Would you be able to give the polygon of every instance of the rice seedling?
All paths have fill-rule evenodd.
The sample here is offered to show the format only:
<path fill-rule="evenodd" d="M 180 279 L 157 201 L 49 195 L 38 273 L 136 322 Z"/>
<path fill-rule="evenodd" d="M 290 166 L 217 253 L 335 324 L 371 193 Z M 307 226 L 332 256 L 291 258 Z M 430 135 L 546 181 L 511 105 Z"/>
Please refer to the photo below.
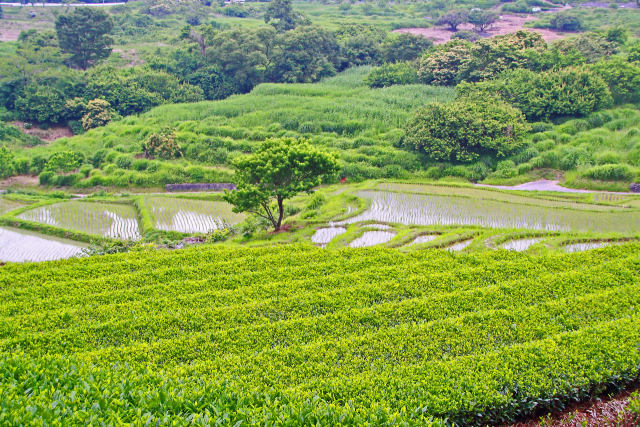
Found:
<path fill-rule="evenodd" d="M 349 245 L 349 247 L 353 248 L 368 247 L 377 245 L 388 242 L 390 240 L 395 236 L 395 232 L 383 231 L 365 231 L 361 236 L 352 241 Z"/>
<path fill-rule="evenodd" d="M 89 234 L 102 236 L 110 238 L 128 240 L 136 240 L 140 238 L 139 228 L 134 208 L 129 205 L 110 203 L 99 203 L 76 201 L 68 201 L 40 207 L 22 212 L 17 218 L 25 220 L 44 224 L 64 229 L 78 231 Z"/>
<path fill-rule="evenodd" d="M 167 231 L 176 231 L 186 233 L 206 233 L 215 230 L 222 229 L 240 222 L 246 217 L 242 214 L 234 213 L 231 205 L 225 202 L 193 199 L 152 196 L 145 199 L 145 204 L 155 221 L 155 228 Z"/>
<path fill-rule="evenodd" d="M 15 201 L 0 197 L 0 215 L 18 208 L 22 206 L 23 206 L 23 204 Z"/>
<path fill-rule="evenodd" d="M 507 250 L 516 251 L 520 252 L 528 250 L 532 246 L 540 242 L 544 239 L 540 238 L 524 238 L 522 239 L 518 239 L 510 240 L 500 245 L 500 247 Z"/>
<path fill-rule="evenodd" d="M 361 214 L 341 222 L 347 224 L 365 221 L 376 221 L 420 225 L 474 225 L 493 228 L 509 228 L 554 231 L 588 231 L 633 233 L 640 229 L 640 215 L 635 211 L 594 212 L 566 209 L 556 209 L 485 200 L 457 197 L 399 193 L 370 190 L 363 190 L 356 194 L 371 200 L 371 207 Z"/>
<path fill-rule="evenodd" d="M 81 255 L 85 246 L 74 241 L 47 236 L 22 230 L 0 227 L 0 261 L 5 262 L 36 262 L 63 259 Z"/>
<path fill-rule="evenodd" d="M 346 228 L 342 227 L 329 227 L 316 230 L 316 231 L 311 238 L 312 242 L 321 246 L 325 247 L 333 238 L 346 232 Z"/>

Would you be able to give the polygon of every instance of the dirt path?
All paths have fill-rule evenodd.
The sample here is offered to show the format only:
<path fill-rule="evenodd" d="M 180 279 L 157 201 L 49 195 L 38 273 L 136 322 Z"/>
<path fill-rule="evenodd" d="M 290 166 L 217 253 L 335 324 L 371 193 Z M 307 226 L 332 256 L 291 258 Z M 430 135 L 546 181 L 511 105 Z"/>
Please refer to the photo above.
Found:
<path fill-rule="evenodd" d="M 614 192 L 569 188 L 559 185 L 559 181 L 542 179 L 543 180 L 534 181 L 514 186 L 489 185 L 487 184 L 474 184 L 475 186 L 509 190 L 528 191 L 546 191 L 553 192 L 576 193 L 593 193 L 614 194 L 637 195 L 640 193 L 624 192 Z"/>
<path fill-rule="evenodd" d="M 637 415 L 632 414 L 627 408 L 632 393 L 638 390 L 638 384 L 629 389 L 616 395 L 593 399 L 583 403 L 577 404 L 562 412 L 553 414 L 534 420 L 513 424 L 512 427 L 535 427 L 539 426 L 554 427 L 615 427 L 630 427 L 640 425 L 640 420 Z"/>
<path fill-rule="evenodd" d="M 568 33 L 563 33 L 548 29 L 537 29 L 524 27 L 525 23 L 537 20 L 538 16 L 528 15 L 524 16 L 508 14 L 502 14 L 500 18 L 487 32 L 488 36 L 490 37 L 512 33 L 523 29 L 539 33 L 547 42 L 565 37 L 569 35 Z M 405 28 L 394 30 L 394 32 L 403 33 L 409 33 L 417 35 L 421 35 L 432 40 L 436 44 L 441 44 L 450 40 L 452 35 L 455 33 L 444 28 L 438 27 L 430 28 Z M 460 30 L 473 30 L 473 24 L 464 24 L 459 27 Z"/>

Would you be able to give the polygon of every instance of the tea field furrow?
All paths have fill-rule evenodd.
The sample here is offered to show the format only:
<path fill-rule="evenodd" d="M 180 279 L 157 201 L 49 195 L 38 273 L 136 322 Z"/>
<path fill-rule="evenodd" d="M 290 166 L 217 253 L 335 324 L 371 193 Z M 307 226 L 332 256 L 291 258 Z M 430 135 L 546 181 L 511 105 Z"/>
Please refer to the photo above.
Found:
<path fill-rule="evenodd" d="M 199 361 L 207 366 L 208 374 L 224 381 L 235 380 L 266 389 L 273 388 L 281 390 L 315 378 L 349 377 L 367 372 L 374 374 L 385 370 L 389 366 L 410 366 L 436 360 L 447 360 L 472 354 L 481 354 L 532 341 L 536 341 L 601 323 L 628 317 L 637 313 L 636 308 L 640 298 L 637 287 L 583 297 L 576 297 L 508 312 L 495 310 L 423 324 L 406 325 L 380 330 L 356 337 L 268 350 L 253 355 L 249 362 L 244 355 L 228 356 L 224 351 L 219 353 L 207 353 L 198 357 Z M 174 352 L 175 359 L 164 357 L 166 367 L 170 367 L 172 363 L 189 364 L 194 358 Z M 142 361 L 146 359 L 144 354 L 133 354 L 133 360 Z M 610 297 L 614 298 L 613 305 L 608 302 Z"/>
<path fill-rule="evenodd" d="M 202 306 L 179 301 L 173 301 L 154 307 L 158 314 L 142 316 L 134 314 L 147 312 L 151 307 L 116 306 L 98 316 L 90 310 L 80 313 L 65 312 L 56 314 L 48 313 L 43 317 L 17 319 L 12 332 L 6 328 L 2 336 L 17 336 L 12 340 L 4 340 L 3 346 L 27 348 L 43 340 L 47 342 L 42 348 L 52 349 L 61 343 L 67 348 L 76 344 L 88 347 L 131 344 L 136 341 L 154 341 L 186 334 L 199 334 L 220 331 L 225 333 L 240 326 L 251 327 L 262 324 L 277 325 L 279 337 L 287 324 L 300 322 L 317 327 L 322 324 L 324 319 L 339 318 L 361 307 L 364 312 L 371 311 L 368 316 L 375 314 L 377 324 L 381 324 L 386 312 L 392 324 L 401 324 L 403 318 L 408 323 L 430 320 L 455 313 L 504 307 L 516 304 L 529 305 L 563 297 L 579 290 L 584 293 L 626 285 L 637 280 L 637 276 L 621 262 L 615 274 L 608 274 L 598 265 L 579 273 L 573 272 L 543 275 L 534 280 L 513 278 L 499 280 L 496 284 L 450 292 L 434 293 L 426 289 L 419 294 L 398 300 L 391 298 L 381 299 L 368 306 L 359 304 L 357 300 L 350 299 L 351 306 L 343 306 L 324 314 L 302 311 L 296 315 L 281 318 L 262 318 L 264 308 L 280 304 L 278 300 L 270 300 L 262 304 L 230 305 L 221 309 L 209 308 L 206 300 Z M 313 304 L 300 297 L 298 304 L 304 308 Z M 359 321 L 352 317 L 344 320 L 348 324 Z M 181 346 L 175 341 L 171 346 L 178 351 Z M 37 334 L 25 334 L 31 330 L 41 331 Z M 283 307 L 282 312 L 296 311 Z M 296 299 L 292 299 L 290 305 L 296 305 Z M 57 331 L 53 337 L 47 331 Z M 577 282 L 584 284 L 576 288 Z M 332 325 L 340 324 L 337 319 Z M 208 342 L 210 337 L 202 336 Z M 386 308 L 390 303 L 393 308 Z"/>
<path fill-rule="evenodd" d="M 197 419 L 232 424 L 301 424 L 427 424 L 433 416 L 466 425 L 500 424 L 551 402 L 560 406 L 612 385 L 624 385 L 638 378 L 640 362 L 640 243 L 634 242 L 576 254 L 550 253 L 538 255 L 496 251 L 457 255 L 441 250 L 404 252 L 381 248 L 330 251 L 299 245 L 269 248 L 239 248 L 234 269 L 226 248 L 212 246 L 170 252 L 141 252 L 41 264 L 37 275 L 29 265 L 0 266 L 0 384 L 0 424 L 74 425 L 90 419 L 97 423 L 189 423 Z M 310 273 L 302 272 L 305 257 L 309 259 Z M 296 263 L 287 269 L 290 255 Z"/>
<path fill-rule="evenodd" d="M 579 291 L 581 295 L 598 295 L 605 291 L 613 291 L 623 287 L 633 286 L 635 277 L 623 279 L 613 276 L 595 279 L 586 285 L 576 286 L 580 279 L 571 280 L 549 276 L 539 280 L 515 281 L 510 283 L 434 296 L 424 296 L 398 301 L 383 302 L 367 307 L 342 310 L 335 313 L 311 317 L 303 316 L 295 319 L 272 322 L 265 324 L 250 323 L 242 327 L 227 328 L 210 323 L 211 316 L 196 310 L 198 318 L 194 320 L 195 315 L 184 313 L 194 323 L 182 325 L 166 321 L 161 327 L 155 319 L 153 331 L 141 324 L 125 328 L 120 324 L 112 323 L 108 328 L 103 325 L 92 330 L 78 325 L 73 337 L 70 331 L 59 331 L 53 339 L 48 339 L 47 348 L 55 347 L 55 342 L 76 343 L 75 350 L 93 351 L 97 346 L 114 346 L 99 351 L 99 358 L 116 362 L 121 353 L 133 354 L 140 353 L 150 355 L 148 362 L 159 363 L 163 360 L 178 358 L 188 359 L 195 357 L 194 350 L 213 355 L 255 353 L 268 349 L 321 342 L 326 343 L 392 327 L 407 326 L 484 311 L 507 310 L 519 303 L 522 307 L 540 304 L 574 295 Z M 20 348 L 25 349 L 38 340 L 37 336 L 30 335 L 24 339 L 28 344 L 20 343 Z M 196 321 L 202 322 L 202 329 L 194 328 Z M 139 335 L 141 330 L 148 333 L 144 336 Z M 7 341 L 2 345 L 16 345 Z M 594 271 L 589 277 L 597 277 Z"/>
<path fill-rule="evenodd" d="M 165 295 L 181 294 L 173 283 L 177 281 L 184 284 L 187 289 L 194 284 L 198 290 L 208 286 L 214 288 L 227 289 L 282 280 L 297 281 L 329 275 L 337 272 L 343 275 L 352 274 L 360 275 L 368 273 L 357 273 L 364 268 L 359 262 L 337 265 L 333 262 L 319 264 L 287 268 L 270 268 L 266 266 L 258 271 L 251 271 L 244 273 L 223 275 L 221 270 L 212 265 L 208 268 L 185 271 L 185 267 L 178 271 L 174 267 L 163 272 L 159 270 L 152 274 L 147 274 L 139 271 L 114 277 L 90 278 L 83 281 L 78 280 L 74 281 L 78 289 L 82 289 L 82 294 L 86 301 L 77 302 L 84 305 L 91 299 L 99 300 L 102 295 L 114 302 L 120 302 L 146 295 L 155 299 Z M 50 282 L 41 286 L 22 289 L 13 286 L 0 293 L 1 297 L 17 306 L 23 299 L 38 296 L 48 296 L 40 302 L 55 306 L 62 301 L 70 302 L 74 298 L 68 293 L 65 282 Z M 400 278 L 405 275 L 423 273 L 426 266 L 435 271 L 454 271 L 463 261 L 459 259 L 444 259 L 435 263 L 423 262 L 415 263 L 410 267 L 402 267 L 396 264 L 375 267 L 375 272 L 386 272 L 387 277 L 394 276 Z M 194 279 L 190 277 L 211 277 L 208 279 Z M 482 266 L 488 272 L 488 266 Z M 163 285 L 156 285 L 159 281 Z M 120 299 L 121 294 L 125 300 Z"/>
<path fill-rule="evenodd" d="M 614 384 L 614 381 L 628 381 L 637 377 L 640 354 L 637 344 L 640 340 L 640 317 L 636 315 L 627 318 L 601 323 L 575 331 L 568 332 L 543 339 L 505 347 L 495 352 L 468 355 L 446 361 L 438 360 L 412 365 L 390 364 L 380 372 L 368 372 L 348 377 L 325 377 L 302 383 L 285 394 L 301 400 L 315 398 L 339 408 L 347 403 L 364 411 L 374 406 L 386 414 L 405 410 L 409 419 L 425 417 L 441 417 L 461 425 L 483 425 L 501 422 L 507 423 L 515 417 L 532 415 L 531 402 L 540 402 L 539 407 L 550 401 L 559 404 L 563 397 L 567 399 L 588 398 L 593 384 Z M 189 374 L 198 376 L 194 368 Z"/>

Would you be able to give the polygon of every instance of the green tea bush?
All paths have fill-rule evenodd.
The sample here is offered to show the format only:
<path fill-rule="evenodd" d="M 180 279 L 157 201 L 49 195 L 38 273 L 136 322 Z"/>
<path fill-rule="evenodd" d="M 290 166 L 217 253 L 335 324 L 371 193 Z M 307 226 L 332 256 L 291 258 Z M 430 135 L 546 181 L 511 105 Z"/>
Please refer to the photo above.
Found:
<path fill-rule="evenodd" d="M 457 425 L 497 425 L 537 416 L 539 411 L 558 410 L 636 382 L 640 357 L 638 244 L 629 244 L 575 254 L 522 255 L 501 250 L 461 256 L 438 250 L 408 252 L 378 248 L 330 251 L 299 245 L 272 247 L 222 247 L 215 245 L 172 251 L 139 250 L 43 264 L 35 270 L 32 265 L 7 264 L 3 268 L 0 313 L 4 337 L 0 350 L 0 390 L 8 410 L 0 412 L 0 424 L 84 425 L 87 420 L 106 424 L 115 418 L 130 424 L 268 424 L 276 419 L 286 424 L 354 425 L 358 424 Z M 252 233 L 245 224 L 239 233 Z"/>

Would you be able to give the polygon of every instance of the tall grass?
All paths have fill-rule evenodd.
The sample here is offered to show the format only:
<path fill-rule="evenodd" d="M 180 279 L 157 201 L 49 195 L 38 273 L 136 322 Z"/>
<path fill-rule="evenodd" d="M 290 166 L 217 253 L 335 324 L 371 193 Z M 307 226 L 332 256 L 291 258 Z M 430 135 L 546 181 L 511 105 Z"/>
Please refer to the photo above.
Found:
<path fill-rule="evenodd" d="M 174 128 L 186 158 L 175 162 L 186 168 L 188 164 L 211 165 L 228 165 L 241 153 L 251 151 L 266 138 L 285 136 L 309 138 L 313 144 L 336 154 L 343 163 L 342 175 L 354 180 L 387 177 L 402 178 L 409 171 L 418 169 L 421 164 L 417 154 L 396 147 L 407 119 L 418 108 L 434 101 L 447 101 L 453 98 L 455 92 L 451 88 L 417 85 L 370 89 L 362 82 L 370 70 L 370 66 L 350 70 L 316 84 L 261 84 L 247 95 L 237 95 L 221 101 L 166 105 L 161 106 L 137 117 L 130 117 L 76 137 L 60 140 L 47 147 L 41 147 L 23 152 L 29 156 L 46 156 L 55 151 L 70 150 L 82 152 L 89 159 L 97 150 L 106 149 L 111 152 L 102 168 L 109 167 L 109 174 L 116 174 L 110 164 L 122 153 L 132 157 L 141 151 L 141 144 L 150 134 L 164 127 Z"/>

